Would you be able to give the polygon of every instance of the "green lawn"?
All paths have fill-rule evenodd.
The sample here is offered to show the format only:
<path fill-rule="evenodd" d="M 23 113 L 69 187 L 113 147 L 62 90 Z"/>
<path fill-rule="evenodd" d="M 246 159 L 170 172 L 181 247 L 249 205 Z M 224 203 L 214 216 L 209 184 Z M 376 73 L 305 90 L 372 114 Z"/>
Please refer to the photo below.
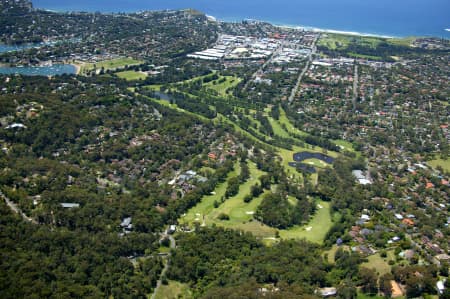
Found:
<path fill-rule="evenodd" d="M 450 172 L 450 158 L 446 158 L 448 159 L 437 159 L 426 162 L 432 167 L 435 168 L 438 166 L 441 166 L 445 171 Z"/>
<path fill-rule="evenodd" d="M 142 72 L 132 71 L 122 71 L 124 72 L 119 72 L 115 74 L 120 78 L 124 79 L 128 81 L 141 80 L 145 79 L 147 76 L 147 74 Z"/>
<path fill-rule="evenodd" d="M 134 58 L 119 58 L 115 59 L 102 61 L 95 63 L 84 63 L 80 65 L 81 69 L 80 68 L 80 73 L 85 73 L 92 70 L 97 69 L 101 69 L 102 67 L 106 70 L 113 70 L 125 67 L 126 66 L 137 65 L 143 63 L 143 61 L 132 59 Z"/>
<path fill-rule="evenodd" d="M 170 280 L 168 285 L 161 285 L 160 290 L 159 288 L 158 292 L 155 297 L 157 299 L 186 299 L 191 298 L 193 297 L 192 293 L 189 288 L 188 284 L 186 284 L 175 281 Z"/>
<path fill-rule="evenodd" d="M 227 89 L 232 88 L 233 88 L 243 80 L 235 76 L 219 76 L 219 79 L 214 81 L 209 82 L 205 84 L 204 83 L 204 87 L 217 91 L 219 95 L 224 96 L 228 96 Z M 221 83 L 218 83 L 221 78 L 225 78 L 225 81 Z"/>
<path fill-rule="evenodd" d="M 377 271 L 380 276 L 390 272 L 391 271 L 391 267 L 388 263 L 389 260 L 395 260 L 394 252 L 393 251 L 389 251 L 387 252 L 387 256 L 386 258 L 382 258 L 379 253 L 372 255 L 368 257 L 368 262 L 361 264 L 362 267 L 370 268 L 370 269 L 374 268 Z"/>

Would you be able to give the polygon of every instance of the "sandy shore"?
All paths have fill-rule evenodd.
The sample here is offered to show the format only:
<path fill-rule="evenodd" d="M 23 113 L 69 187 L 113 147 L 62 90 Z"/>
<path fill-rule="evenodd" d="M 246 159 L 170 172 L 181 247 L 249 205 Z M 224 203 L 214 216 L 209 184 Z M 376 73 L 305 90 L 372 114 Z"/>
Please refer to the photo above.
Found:
<path fill-rule="evenodd" d="M 346 35 L 361 36 L 367 37 L 388 38 L 390 39 L 395 38 L 399 38 L 399 37 L 377 34 L 359 32 L 351 31 L 345 31 L 330 29 L 325 29 L 306 26 L 296 25 L 278 25 L 274 24 L 274 26 L 291 29 L 300 29 L 308 31 L 326 33 L 330 33 Z"/>
<path fill-rule="evenodd" d="M 79 75 L 81 70 L 81 65 L 79 64 L 72 63 L 72 64 L 76 69 L 76 75 Z"/>

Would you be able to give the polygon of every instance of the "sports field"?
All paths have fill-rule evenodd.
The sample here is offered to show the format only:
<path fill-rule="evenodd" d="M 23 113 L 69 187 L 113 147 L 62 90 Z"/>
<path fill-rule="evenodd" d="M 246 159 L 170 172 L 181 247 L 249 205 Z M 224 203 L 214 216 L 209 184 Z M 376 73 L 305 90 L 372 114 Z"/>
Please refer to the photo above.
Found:
<path fill-rule="evenodd" d="M 134 71 L 122 71 L 124 72 L 119 72 L 115 74 L 120 78 L 124 79 L 128 81 L 142 80 L 146 78 L 147 76 L 147 74 L 142 72 Z"/>

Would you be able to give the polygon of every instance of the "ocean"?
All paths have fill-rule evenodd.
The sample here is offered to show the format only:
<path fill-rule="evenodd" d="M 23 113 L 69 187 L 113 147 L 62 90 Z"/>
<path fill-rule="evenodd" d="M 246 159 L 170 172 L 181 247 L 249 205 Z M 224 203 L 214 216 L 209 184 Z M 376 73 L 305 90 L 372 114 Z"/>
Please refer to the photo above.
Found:
<path fill-rule="evenodd" d="M 410 36 L 430 36 L 450 38 L 450 0 L 305 0 L 165 0 L 69 0 L 34 0 L 33 5 L 37 8 L 60 11 L 121 12 L 133 12 L 147 10 L 156 10 L 194 8 L 223 21 L 239 21 L 245 19 L 251 19 L 267 21 L 277 25 L 298 26 L 387 36 L 403 37 Z"/>

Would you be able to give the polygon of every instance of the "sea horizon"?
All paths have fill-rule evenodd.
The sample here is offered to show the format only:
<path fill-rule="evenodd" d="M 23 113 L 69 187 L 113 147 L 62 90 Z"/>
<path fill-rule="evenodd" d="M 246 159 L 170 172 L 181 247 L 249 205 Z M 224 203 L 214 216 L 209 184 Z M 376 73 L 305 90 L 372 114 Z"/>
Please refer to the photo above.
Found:
<path fill-rule="evenodd" d="M 413 36 L 420 37 L 433 37 L 450 39 L 450 20 L 448 12 L 450 8 L 450 2 L 443 0 L 399 0 L 392 4 L 389 0 L 368 1 L 362 2 L 358 0 L 318 0 L 314 1 L 306 0 L 295 2 L 288 0 L 270 0 L 263 2 L 256 0 L 230 0 L 225 2 L 218 0 L 173 0 L 169 1 L 157 0 L 99 0 L 95 1 L 85 0 L 72 1 L 56 0 L 34 0 L 32 5 L 36 8 L 60 12 L 77 11 L 112 13 L 129 13 L 145 11 L 176 10 L 192 8 L 224 22 L 238 22 L 249 19 L 267 22 L 277 26 L 281 26 L 299 28 L 336 33 L 400 38 Z"/>

